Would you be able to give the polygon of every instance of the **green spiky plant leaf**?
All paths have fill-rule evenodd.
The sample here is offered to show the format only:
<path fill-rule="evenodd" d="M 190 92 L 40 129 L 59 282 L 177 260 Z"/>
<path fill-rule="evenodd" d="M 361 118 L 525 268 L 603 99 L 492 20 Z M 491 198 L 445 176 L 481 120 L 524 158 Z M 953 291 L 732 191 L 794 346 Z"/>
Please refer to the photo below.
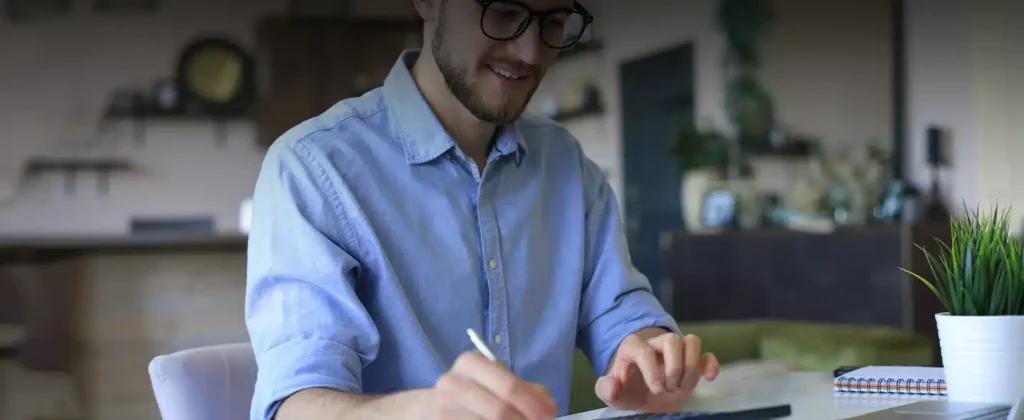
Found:
<path fill-rule="evenodd" d="M 1024 315 L 1024 246 L 1010 234 L 1010 209 L 1000 211 L 998 205 L 988 213 L 982 213 L 977 210 L 967 211 L 963 219 L 950 219 L 951 236 L 949 245 L 936 238 L 938 252 L 933 254 L 920 245 L 915 244 L 925 255 L 931 274 L 931 279 L 903 268 L 899 268 L 924 283 L 938 298 L 951 316 L 989 316 Z"/>

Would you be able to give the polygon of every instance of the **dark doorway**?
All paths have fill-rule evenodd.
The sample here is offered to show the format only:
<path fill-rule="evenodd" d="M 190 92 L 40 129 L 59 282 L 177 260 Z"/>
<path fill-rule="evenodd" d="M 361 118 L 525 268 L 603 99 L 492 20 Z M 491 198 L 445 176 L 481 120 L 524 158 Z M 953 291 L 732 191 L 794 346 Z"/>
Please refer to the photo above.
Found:
<path fill-rule="evenodd" d="M 655 293 L 665 305 L 671 300 L 663 293 L 666 265 L 660 245 L 661 235 L 666 231 L 682 227 L 680 188 L 681 174 L 673 157 L 668 154 L 669 146 L 678 128 L 694 119 L 694 92 L 693 48 L 691 43 L 667 49 L 622 64 L 620 75 L 621 90 L 625 195 L 625 222 L 631 257 L 637 269 L 649 278 Z"/>

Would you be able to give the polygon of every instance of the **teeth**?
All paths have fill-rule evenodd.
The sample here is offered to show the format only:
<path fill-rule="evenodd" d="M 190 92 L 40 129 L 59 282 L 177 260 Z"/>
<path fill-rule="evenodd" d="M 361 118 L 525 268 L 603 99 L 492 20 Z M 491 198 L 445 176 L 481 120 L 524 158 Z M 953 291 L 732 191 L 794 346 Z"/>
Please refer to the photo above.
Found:
<path fill-rule="evenodd" d="M 506 70 L 498 69 L 493 69 L 494 72 L 504 77 L 515 80 L 522 78 L 522 76 L 516 75 Z"/>

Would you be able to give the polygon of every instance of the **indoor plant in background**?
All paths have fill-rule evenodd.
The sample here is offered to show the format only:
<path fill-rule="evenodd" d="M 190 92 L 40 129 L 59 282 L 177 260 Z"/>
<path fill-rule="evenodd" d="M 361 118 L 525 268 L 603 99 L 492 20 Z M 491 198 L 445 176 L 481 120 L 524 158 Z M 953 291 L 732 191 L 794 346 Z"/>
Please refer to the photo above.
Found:
<path fill-rule="evenodd" d="M 927 260 L 931 274 L 931 280 L 905 269 L 901 269 L 924 283 L 937 297 L 947 311 L 936 315 L 941 355 L 950 400 L 1008 403 L 1015 403 L 1024 393 L 1024 282 L 1024 245 L 1010 233 L 1010 212 L 996 207 L 989 212 L 967 211 L 963 217 L 950 219 L 950 240 L 948 244 L 938 239 L 933 253 L 919 245 Z"/>
<path fill-rule="evenodd" d="M 676 156 L 683 174 L 681 184 L 683 217 L 686 227 L 692 231 L 700 228 L 700 207 L 709 186 L 725 179 L 734 180 L 746 177 L 750 171 L 746 154 L 764 151 L 775 122 L 772 99 L 757 77 L 759 61 L 759 43 L 774 20 L 774 0 L 719 0 L 717 11 L 717 25 L 725 41 L 723 69 L 726 79 L 725 92 L 725 112 L 730 126 L 720 132 L 710 125 L 701 128 L 693 121 L 686 121 L 672 141 L 670 153 Z M 726 135 L 722 131 L 735 134 Z"/>
<path fill-rule="evenodd" d="M 681 182 L 681 204 L 684 226 L 691 232 L 699 231 L 701 226 L 700 207 L 706 192 L 711 186 L 727 177 L 727 166 L 729 162 L 729 144 L 727 139 L 715 130 L 702 129 L 694 125 L 687 125 L 679 131 L 676 140 L 672 145 L 671 152 L 676 158 L 679 166 L 683 171 Z"/>

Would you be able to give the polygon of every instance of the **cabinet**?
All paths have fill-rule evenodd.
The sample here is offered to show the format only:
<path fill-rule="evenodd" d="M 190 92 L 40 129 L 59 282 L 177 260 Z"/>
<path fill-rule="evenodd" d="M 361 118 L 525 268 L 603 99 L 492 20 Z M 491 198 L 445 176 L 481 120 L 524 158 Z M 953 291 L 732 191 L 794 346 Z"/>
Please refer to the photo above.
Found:
<path fill-rule="evenodd" d="M 893 327 L 929 336 L 938 350 L 934 313 L 943 312 L 938 300 L 922 283 L 899 270 L 900 266 L 924 275 L 930 274 L 927 262 L 915 243 L 937 253 L 935 238 L 948 242 L 950 233 L 946 224 L 923 224 L 911 226 L 894 225 L 841 228 L 830 234 L 821 235 L 780 230 L 727 232 L 713 235 L 694 235 L 681 230 L 669 232 L 663 247 L 670 277 L 663 289 L 671 290 L 663 298 L 677 320 L 684 322 L 751 319 L 779 319 Z"/>
<path fill-rule="evenodd" d="M 422 23 L 415 20 L 357 20 L 330 18 L 274 17 L 261 21 L 256 28 L 256 48 L 260 63 L 261 94 L 255 112 L 258 142 L 266 148 L 286 131 L 302 121 L 314 117 L 341 100 L 359 95 L 382 84 L 398 56 L 404 49 L 419 48 L 422 43 Z"/>

